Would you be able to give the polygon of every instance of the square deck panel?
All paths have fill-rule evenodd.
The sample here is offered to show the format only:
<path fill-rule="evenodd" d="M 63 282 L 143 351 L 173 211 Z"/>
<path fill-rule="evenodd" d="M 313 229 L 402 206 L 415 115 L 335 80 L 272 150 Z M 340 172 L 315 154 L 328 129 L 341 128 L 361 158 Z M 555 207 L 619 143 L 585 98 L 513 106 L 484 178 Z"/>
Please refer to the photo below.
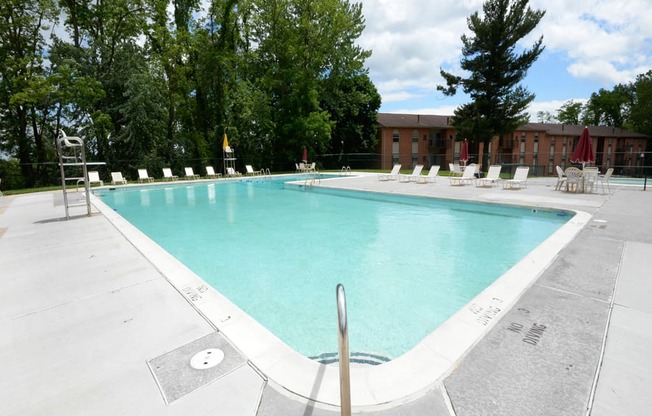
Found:
<path fill-rule="evenodd" d="M 202 387 L 226 375 L 246 363 L 246 358 L 239 353 L 220 332 L 215 332 L 148 361 L 150 367 L 163 394 L 165 401 L 169 404 Z"/>

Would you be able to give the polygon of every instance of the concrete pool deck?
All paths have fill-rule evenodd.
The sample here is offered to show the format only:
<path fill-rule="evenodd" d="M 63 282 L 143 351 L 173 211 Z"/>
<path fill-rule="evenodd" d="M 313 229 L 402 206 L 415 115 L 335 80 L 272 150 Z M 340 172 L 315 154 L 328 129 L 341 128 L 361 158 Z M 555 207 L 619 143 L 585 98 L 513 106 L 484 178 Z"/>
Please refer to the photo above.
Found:
<path fill-rule="evenodd" d="M 0 370 L 0 415 L 178 414 L 271 415 L 338 415 L 337 408 L 311 403 L 288 392 L 269 380 L 234 349 L 219 369 L 202 380 L 187 378 L 173 366 L 175 362 L 187 363 L 190 354 L 213 342 L 229 345 L 212 326 L 102 214 L 86 217 L 82 208 L 72 210 L 73 219 L 65 221 L 60 192 L 0 198 Z M 503 190 L 498 188 L 452 187 L 445 176 L 430 185 L 378 181 L 375 175 L 328 182 L 333 187 L 577 210 L 594 215 L 573 241 L 567 245 L 535 282 L 446 378 L 404 399 L 369 408 L 354 408 L 354 414 L 387 415 L 647 415 L 652 403 L 647 393 L 652 382 L 652 361 L 647 355 L 652 343 L 648 329 L 652 321 L 652 280 L 648 279 L 652 249 L 652 191 L 613 186 L 610 194 L 570 194 L 554 191 L 555 179 L 532 179 L 525 190 Z"/>

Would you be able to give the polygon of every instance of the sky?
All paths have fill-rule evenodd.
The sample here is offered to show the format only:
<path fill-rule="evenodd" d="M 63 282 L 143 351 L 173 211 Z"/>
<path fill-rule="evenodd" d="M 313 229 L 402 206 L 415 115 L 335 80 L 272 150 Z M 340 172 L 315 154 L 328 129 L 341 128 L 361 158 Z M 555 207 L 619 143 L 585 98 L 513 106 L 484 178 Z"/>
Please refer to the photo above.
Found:
<path fill-rule="evenodd" d="M 534 31 L 519 44 L 524 48 L 530 48 L 539 37 L 543 36 L 544 51 L 529 69 L 528 74 L 521 84 L 537 96 L 528 111 L 532 122 L 538 121 L 536 115 L 540 111 L 547 111 L 554 116 L 562 105 L 570 100 L 586 102 L 591 95 L 603 88 L 610 91 L 616 84 L 634 82 L 637 76 L 652 69 L 652 17 L 650 0 L 529 0 L 530 8 L 547 11 Z M 460 90 L 454 97 L 448 97 L 437 91 L 436 86 L 445 84 L 439 72 L 441 67 L 448 72 L 460 74 L 459 62 L 461 58 L 461 34 L 473 35 L 467 26 L 467 18 L 476 11 L 481 11 L 484 0 L 357 0 L 362 4 L 366 27 L 357 43 L 364 48 L 373 52 L 366 62 L 370 77 L 382 97 L 380 112 L 451 115 L 457 106 L 471 101 Z"/>

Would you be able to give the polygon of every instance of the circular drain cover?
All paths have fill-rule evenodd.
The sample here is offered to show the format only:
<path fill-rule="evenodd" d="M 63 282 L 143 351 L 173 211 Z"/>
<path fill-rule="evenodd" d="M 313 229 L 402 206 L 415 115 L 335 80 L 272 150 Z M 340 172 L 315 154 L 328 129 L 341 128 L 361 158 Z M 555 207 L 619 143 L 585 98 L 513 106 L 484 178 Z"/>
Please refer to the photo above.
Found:
<path fill-rule="evenodd" d="M 210 348 L 197 353 L 191 358 L 190 363 L 191 367 L 201 370 L 211 368 L 216 366 L 222 362 L 224 358 L 224 353 L 222 350 L 214 348 Z"/>

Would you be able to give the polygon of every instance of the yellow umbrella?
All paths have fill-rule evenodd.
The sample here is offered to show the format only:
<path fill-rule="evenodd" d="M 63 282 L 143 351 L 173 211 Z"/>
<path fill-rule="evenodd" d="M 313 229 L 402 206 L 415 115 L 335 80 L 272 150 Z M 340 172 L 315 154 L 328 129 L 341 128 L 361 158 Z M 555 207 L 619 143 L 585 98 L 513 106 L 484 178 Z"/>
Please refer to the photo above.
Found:
<path fill-rule="evenodd" d="M 223 140 L 223 150 L 227 149 L 229 146 L 227 135 L 225 132 Z"/>

